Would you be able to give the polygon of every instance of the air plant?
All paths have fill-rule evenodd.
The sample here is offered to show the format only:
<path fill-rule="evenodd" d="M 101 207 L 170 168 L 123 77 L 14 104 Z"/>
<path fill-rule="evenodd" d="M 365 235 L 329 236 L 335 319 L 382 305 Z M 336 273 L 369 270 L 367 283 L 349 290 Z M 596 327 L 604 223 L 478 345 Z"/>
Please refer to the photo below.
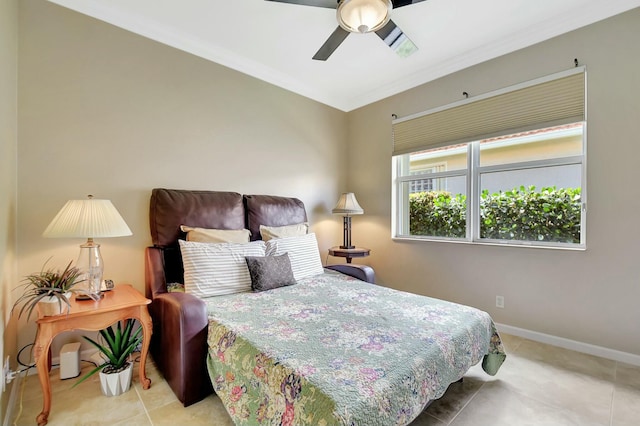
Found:
<path fill-rule="evenodd" d="M 19 312 L 19 318 L 27 311 L 27 319 L 30 319 L 34 309 L 41 300 L 51 297 L 56 298 L 61 311 L 63 302 L 68 307 L 70 307 L 70 301 L 66 294 L 67 293 L 76 291 L 73 287 L 85 279 L 80 279 L 82 274 L 78 268 L 73 266 L 71 260 L 64 270 L 44 269 L 44 264 L 41 272 L 28 275 L 24 279 L 24 284 L 18 287 L 24 289 L 23 293 L 15 302 L 13 306 L 12 311 L 22 304 L 22 306 Z"/>

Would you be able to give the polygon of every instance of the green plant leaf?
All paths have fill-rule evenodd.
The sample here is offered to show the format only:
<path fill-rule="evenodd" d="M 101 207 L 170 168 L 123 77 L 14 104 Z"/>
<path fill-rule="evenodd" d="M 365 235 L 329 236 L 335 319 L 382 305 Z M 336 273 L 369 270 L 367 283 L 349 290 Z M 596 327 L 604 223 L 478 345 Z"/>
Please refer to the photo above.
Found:
<path fill-rule="evenodd" d="M 113 364 L 117 361 L 117 357 L 114 354 L 113 348 L 111 347 L 106 347 L 98 343 L 89 337 L 87 336 L 83 336 L 84 339 L 88 341 L 92 344 L 99 349 L 99 351 L 105 355 L 109 360 L 109 362 Z"/>
<path fill-rule="evenodd" d="M 135 319 L 128 319 L 122 322 L 119 321 L 106 329 L 100 330 L 100 333 L 108 344 L 105 346 L 100 344 L 87 336 L 82 336 L 107 357 L 108 361 L 103 364 L 98 370 L 108 366 L 118 369 L 126 364 L 129 357 L 143 340 L 142 329 L 140 326 L 135 332 L 132 331 L 135 324 Z M 80 380 L 85 380 L 87 376 L 95 373 L 97 371 L 92 371 Z"/>
<path fill-rule="evenodd" d="M 481 190 L 480 207 L 481 238 L 527 240 L 538 240 L 540 234 L 547 241 L 580 243 L 581 205 L 580 188 L 567 188 L 545 187 L 538 191 L 535 186 L 521 187 L 509 191 L 490 194 L 487 189 Z M 409 194 L 409 226 L 411 235 L 420 235 L 454 237 L 464 237 L 466 230 L 466 196 L 462 194 L 453 195 L 442 190 Z"/>
<path fill-rule="evenodd" d="M 96 367 L 89 372 L 78 380 L 71 388 L 73 388 L 83 382 L 97 372 L 101 370 L 109 364 L 105 363 L 104 363 L 99 366 Z"/>

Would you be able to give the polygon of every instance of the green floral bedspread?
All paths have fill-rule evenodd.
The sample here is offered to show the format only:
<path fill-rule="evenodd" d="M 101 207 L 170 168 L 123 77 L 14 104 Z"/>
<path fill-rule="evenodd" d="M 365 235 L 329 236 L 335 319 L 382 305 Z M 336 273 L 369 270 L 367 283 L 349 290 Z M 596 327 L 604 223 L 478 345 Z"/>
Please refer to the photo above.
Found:
<path fill-rule="evenodd" d="M 251 425 L 406 425 L 418 416 L 428 401 L 439 398 L 451 383 L 461 378 L 469 368 L 482 360 L 484 371 L 494 376 L 506 356 L 492 319 L 487 313 L 474 308 L 372 285 L 335 273 L 327 273 L 301 280 L 295 285 L 258 293 L 243 293 L 206 299 L 209 313 L 209 346 L 208 369 L 214 388 L 236 424 Z"/>

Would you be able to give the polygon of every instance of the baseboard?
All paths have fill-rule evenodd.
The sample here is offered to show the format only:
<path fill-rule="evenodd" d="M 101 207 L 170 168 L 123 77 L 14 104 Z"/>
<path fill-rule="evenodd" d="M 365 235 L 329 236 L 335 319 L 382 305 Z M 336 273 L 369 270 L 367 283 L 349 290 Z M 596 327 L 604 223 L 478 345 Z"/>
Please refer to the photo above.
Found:
<path fill-rule="evenodd" d="M 586 343 L 555 336 L 525 329 L 497 323 L 496 326 L 499 332 L 503 332 L 531 340 L 556 346 L 592 355 L 633 365 L 640 366 L 640 355 L 632 354 Z"/>
<path fill-rule="evenodd" d="M 14 409 L 20 390 L 21 385 L 23 380 L 24 380 L 25 372 L 20 373 L 16 375 L 16 376 L 10 385 L 11 389 L 5 415 L 3 421 L 3 426 L 11 426 L 14 414 Z"/>

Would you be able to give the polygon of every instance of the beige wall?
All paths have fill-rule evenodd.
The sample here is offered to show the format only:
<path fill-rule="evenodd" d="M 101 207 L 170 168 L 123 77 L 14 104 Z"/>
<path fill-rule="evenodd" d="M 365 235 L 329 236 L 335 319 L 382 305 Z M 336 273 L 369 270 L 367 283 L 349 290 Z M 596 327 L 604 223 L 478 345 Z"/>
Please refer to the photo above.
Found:
<path fill-rule="evenodd" d="M 640 152 L 637 122 L 640 115 L 640 56 L 635 54 L 640 36 L 640 8 L 511 54 L 481 64 L 349 113 L 349 183 L 367 214 L 354 220 L 354 238 L 358 244 L 372 248 L 371 264 L 375 266 L 378 278 L 393 287 L 473 305 L 490 312 L 497 322 L 640 355 L 640 308 L 640 262 L 638 212 L 640 208 L 640 174 L 637 164 Z M 574 57 L 588 68 L 588 123 L 587 128 L 588 160 L 588 185 L 587 251 L 568 251 L 429 242 L 391 242 L 391 115 L 404 116 L 462 99 L 462 91 L 476 95 L 572 67 Z M 495 295 L 505 296 L 505 309 L 495 309 Z"/>
<path fill-rule="evenodd" d="M 144 289 L 143 248 L 151 243 L 148 222 L 149 195 L 153 187 L 218 190 L 300 197 L 306 207 L 323 252 L 341 238 L 340 220 L 329 213 L 345 183 L 347 127 L 344 113 L 253 78 L 41 0 L 20 1 L 19 161 L 18 188 L 19 276 L 37 271 L 51 255 L 53 265 L 75 260 L 82 240 L 42 239 L 43 230 L 66 201 L 91 195 L 112 200 L 133 232 L 134 236 L 100 240 L 106 277 Z M 33 340 L 34 331 L 32 323 L 20 331 L 21 345 Z"/>
<path fill-rule="evenodd" d="M 18 0 L 2 0 L 0 4 L 0 318 L 0 333 L 3 337 L 0 341 L 0 359 L 3 364 L 6 355 L 12 358 L 11 367 L 16 368 L 15 356 L 16 352 L 16 332 L 15 321 L 9 323 L 9 316 L 14 297 L 10 290 L 16 285 L 16 187 L 17 115 L 17 75 L 18 49 Z M 9 391 L 0 396 L 0 422 L 5 412 Z"/>

